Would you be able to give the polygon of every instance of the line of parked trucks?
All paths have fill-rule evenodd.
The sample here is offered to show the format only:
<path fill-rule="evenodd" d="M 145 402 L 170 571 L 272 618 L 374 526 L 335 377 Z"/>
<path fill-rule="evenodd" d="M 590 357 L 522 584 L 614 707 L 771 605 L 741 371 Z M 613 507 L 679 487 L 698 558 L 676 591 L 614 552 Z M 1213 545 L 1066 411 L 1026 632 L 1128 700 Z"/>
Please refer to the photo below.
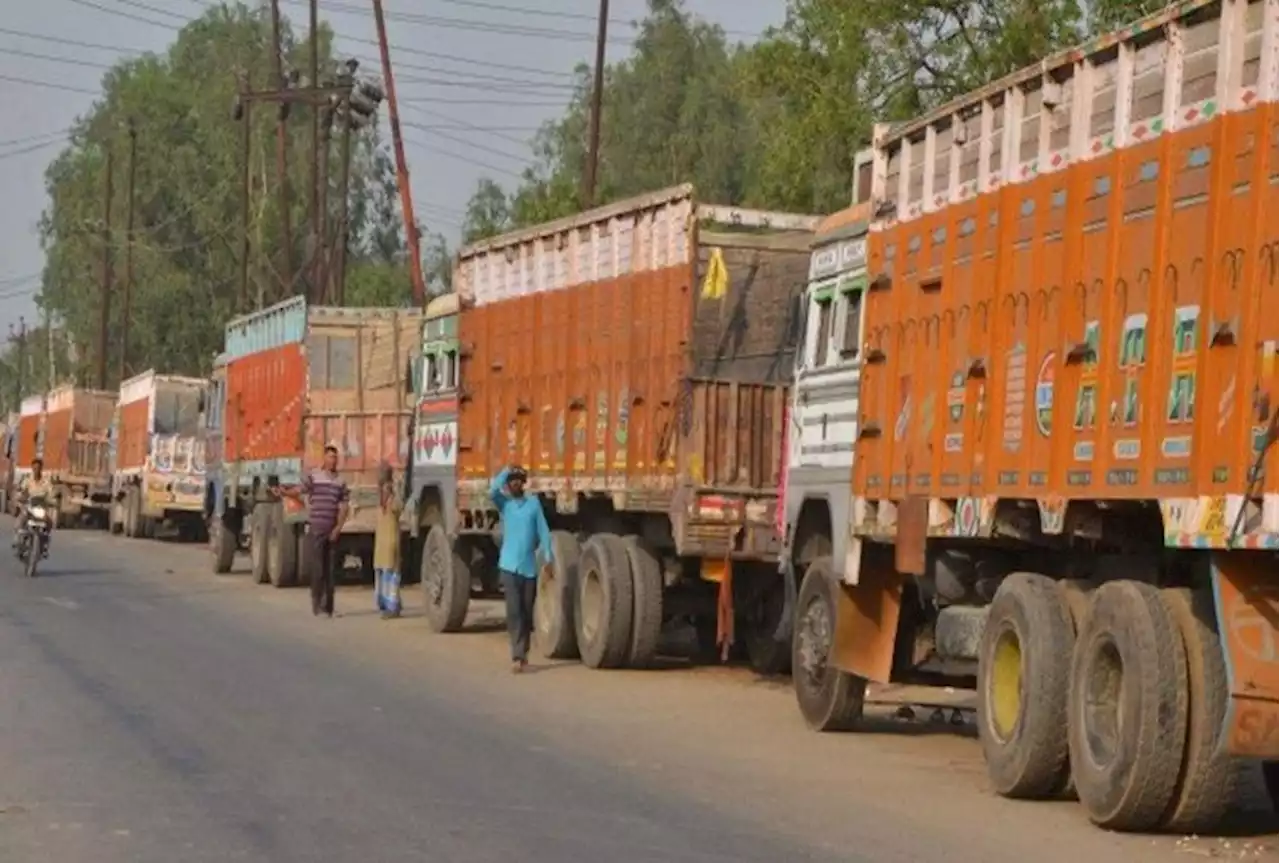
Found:
<path fill-rule="evenodd" d="M 791 672 L 801 715 L 818 731 L 856 728 L 870 681 L 975 687 L 980 740 L 992 785 L 1009 798 L 1048 798 L 1072 788 L 1096 824 L 1118 830 L 1210 830 L 1230 804 L 1243 765 L 1262 763 L 1274 801 L 1277 748 L 1277 70 L 1277 0 L 1188 0 L 1088 45 L 1054 56 L 904 125 L 876 127 L 872 148 L 857 156 L 852 207 L 827 218 L 706 205 L 683 185 L 470 245 L 457 256 L 453 293 L 414 310 L 323 308 L 297 298 L 232 321 L 209 381 L 145 373 L 110 394 L 67 388 L 26 400 L 14 425 L 16 474 L 40 451 L 61 492 L 62 519 L 90 518 L 137 537 L 165 526 L 209 538 L 216 573 L 247 547 L 255 579 L 281 587 L 306 580 L 306 508 L 270 496 L 270 485 L 297 483 L 334 443 L 353 496 L 342 548 L 370 577 L 379 470 L 390 465 L 405 494 L 405 574 L 420 577 L 429 627 L 440 633 L 462 629 L 471 599 L 499 592 L 495 568 L 501 528 L 486 489 L 508 463 L 525 464 L 551 524 L 556 563 L 540 577 L 535 639 L 544 655 L 601 668 L 642 667 L 655 659 L 665 627 L 689 623 L 708 652 L 740 647 L 760 673 Z"/>

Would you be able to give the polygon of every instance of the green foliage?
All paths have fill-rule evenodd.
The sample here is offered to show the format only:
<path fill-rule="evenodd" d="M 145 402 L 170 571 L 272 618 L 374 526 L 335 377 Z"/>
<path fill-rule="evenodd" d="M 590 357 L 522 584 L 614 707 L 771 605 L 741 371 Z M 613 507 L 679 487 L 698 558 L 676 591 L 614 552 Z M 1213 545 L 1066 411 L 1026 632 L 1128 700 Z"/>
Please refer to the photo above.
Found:
<path fill-rule="evenodd" d="M 137 143 L 133 272 L 129 306 L 129 373 L 153 367 L 172 373 L 201 373 L 221 346 L 223 325 L 239 309 L 241 128 L 231 115 L 240 70 L 256 91 L 273 87 L 270 52 L 270 18 L 265 6 L 236 4 L 215 7 L 183 29 L 166 53 L 122 62 L 104 76 L 102 97 L 75 125 L 68 145 L 45 172 L 49 200 L 39 228 L 47 260 L 39 302 L 64 324 L 74 358 L 63 371 L 81 382 L 93 384 L 104 247 L 102 227 L 107 149 L 114 159 L 111 253 L 114 277 L 108 387 L 117 385 L 125 279 L 128 147 L 127 122 L 133 120 Z M 353 304 L 403 304 L 410 296 L 401 219 L 391 162 L 374 129 L 353 135 L 349 205 L 348 296 Z M 284 279 L 286 256 L 276 157 L 276 108 L 263 102 L 251 106 L 249 302 L 260 293 L 269 304 L 305 289 L 305 279 Z M 308 258 L 310 111 L 295 104 L 289 119 L 290 255 L 296 272 Z M 336 228 L 340 143 L 335 133 L 330 155 L 330 230 Z M 283 37 L 288 67 L 307 69 L 307 45 L 296 39 L 285 22 Z M 319 38 L 322 76 L 329 77 L 338 69 L 331 52 L 332 33 L 325 27 Z"/>
<path fill-rule="evenodd" d="M 693 182 L 703 200 L 781 210 L 828 213 L 849 204 L 854 154 L 869 143 L 873 123 L 901 121 L 1036 61 L 1046 55 L 1161 7 L 1155 0 L 788 0 L 785 21 L 750 46 L 730 46 L 721 30 L 686 12 L 680 0 L 651 0 L 631 54 L 605 68 L 598 200 L 605 202 L 678 183 Z M 505 202 L 509 217 L 469 221 L 471 239 L 577 212 L 586 145 L 591 75 L 581 66 L 575 93 L 562 117 L 542 128 L 534 144 L 537 160 Z M 495 183 L 483 180 L 468 212 L 502 214 Z"/>

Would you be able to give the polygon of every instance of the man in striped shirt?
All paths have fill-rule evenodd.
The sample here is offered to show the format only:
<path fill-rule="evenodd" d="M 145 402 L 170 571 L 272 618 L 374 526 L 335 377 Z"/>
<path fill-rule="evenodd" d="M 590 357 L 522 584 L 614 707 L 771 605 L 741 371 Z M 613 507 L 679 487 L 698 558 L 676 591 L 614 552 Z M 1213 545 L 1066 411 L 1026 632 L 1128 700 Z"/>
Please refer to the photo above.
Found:
<path fill-rule="evenodd" d="M 337 544 L 349 510 L 349 489 L 337 470 L 338 451 L 335 445 L 327 445 L 324 451 L 323 466 L 308 473 L 304 478 L 300 488 L 281 489 L 280 494 L 301 501 L 305 496 L 309 511 L 309 526 L 306 538 L 309 554 L 311 596 L 313 615 L 323 614 L 331 618 L 334 612 L 335 572 L 334 573 Z"/>

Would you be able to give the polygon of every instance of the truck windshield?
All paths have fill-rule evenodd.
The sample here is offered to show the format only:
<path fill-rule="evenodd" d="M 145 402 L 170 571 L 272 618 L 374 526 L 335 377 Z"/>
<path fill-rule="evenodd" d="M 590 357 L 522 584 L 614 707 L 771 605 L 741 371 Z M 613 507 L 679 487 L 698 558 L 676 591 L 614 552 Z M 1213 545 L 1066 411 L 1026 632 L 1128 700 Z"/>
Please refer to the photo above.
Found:
<path fill-rule="evenodd" d="M 199 394 L 195 392 L 162 392 L 156 393 L 155 404 L 154 433 L 165 435 L 193 435 L 199 430 Z"/>

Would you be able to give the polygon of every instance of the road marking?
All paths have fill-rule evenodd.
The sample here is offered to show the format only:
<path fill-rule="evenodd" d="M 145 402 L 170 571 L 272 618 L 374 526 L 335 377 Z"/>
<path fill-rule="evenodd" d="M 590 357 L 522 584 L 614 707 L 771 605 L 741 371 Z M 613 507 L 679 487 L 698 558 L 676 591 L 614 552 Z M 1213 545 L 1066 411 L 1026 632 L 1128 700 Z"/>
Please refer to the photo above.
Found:
<path fill-rule="evenodd" d="M 79 609 L 80 605 L 73 600 L 47 596 L 43 596 L 42 599 L 47 602 L 54 605 L 65 609 L 74 611 Z"/>

